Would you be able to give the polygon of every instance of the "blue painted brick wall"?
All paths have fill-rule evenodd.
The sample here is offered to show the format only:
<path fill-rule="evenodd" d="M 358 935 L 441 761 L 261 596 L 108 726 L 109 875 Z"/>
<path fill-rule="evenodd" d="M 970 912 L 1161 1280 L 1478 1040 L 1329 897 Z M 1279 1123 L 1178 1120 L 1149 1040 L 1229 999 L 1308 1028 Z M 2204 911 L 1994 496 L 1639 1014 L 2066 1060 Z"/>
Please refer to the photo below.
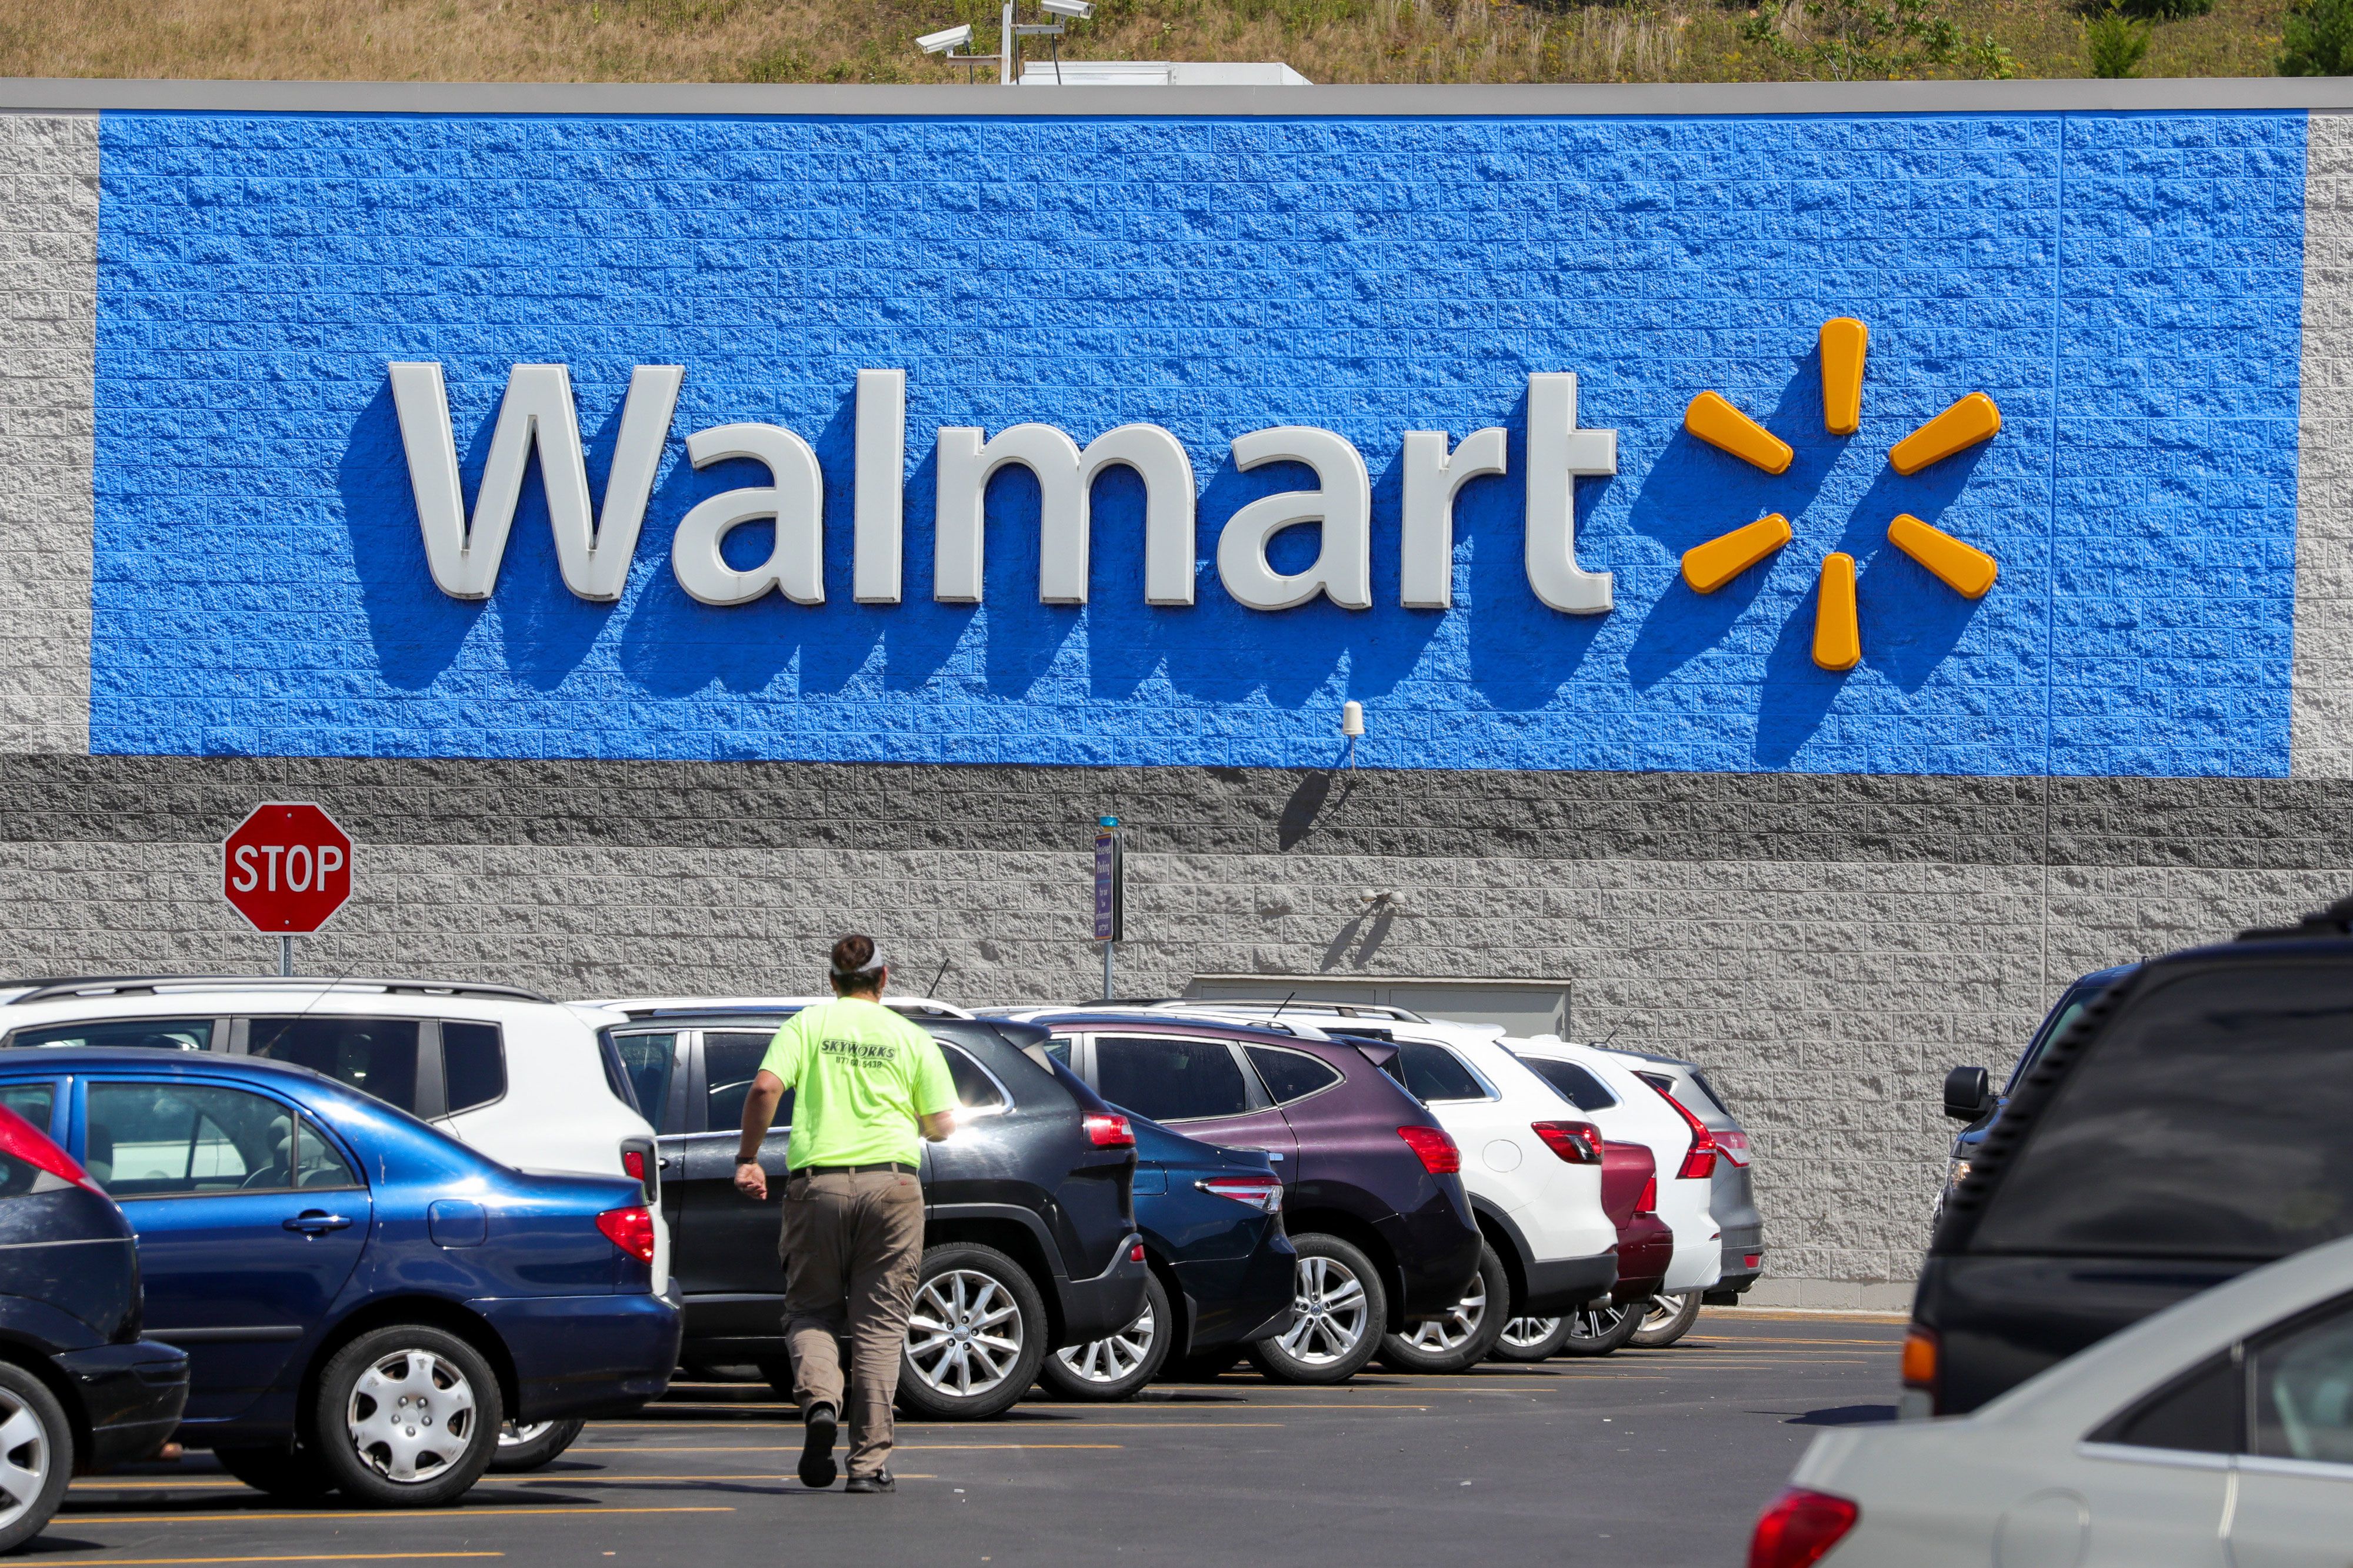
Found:
<path fill-rule="evenodd" d="M 1302 764 L 1333 760 L 1342 699 L 1365 701 L 1376 765 L 2034 773 L 2284 773 L 2292 616 L 2304 143 L 2301 114 L 1518 121 L 857 121 L 108 115 L 103 119 L 92 748 L 111 752 Z M 387 361 L 445 363 L 470 499 L 510 363 L 569 363 L 599 490 L 632 365 L 683 363 L 686 385 L 625 602 L 591 606 L 564 592 L 534 480 L 491 602 L 448 600 L 427 575 L 385 378 Z M 985 605 L 930 601 L 934 428 L 1029 420 L 1088 437 L 1131 419 L 1165 424 L 1187 444 L 1201 482 L 1199 604 L 1187 610 L 1143 605 L 1139 488 L 1122 471 L 1098 487 L 1092 607 L 1038 605 L 1035 487 L 1018 470 L 992 486 Z M 1285 422 L 1336 428 L 1360 446 L 1375 479 L 1375 610 L 1246 611 L 1226 597 L 1212 565 L 1218 526 L 1249 498 L 1298 484 L 1297 470 L 1235 471 L 1230 438 Z M 701 607 L 670 574 L 669 536 L 695 499 L 763 479 L 746 464 L 692 471 L 683 436 L 728 420 L 774 420 L 808 438 L 827 468 L 827 605 Z M 1578 372 L 1584 424 L 1620 430 L 1620 474 L 1579 483 L 1580 558 L 1618 576 L 1614 615 L 1574 618 L 1540 606 L 1521 574 L 1521 426 L 1529 371 Z M 1463 492 L 1452 612 L 1397 607 L 1400 432 L 1512 427 L 1514 473 Z M 910 372 L 907 604 L 849 602 L 850 391 L 859 368 Z M 1995 553 L 2002 577 L 1984 601 L 1963 602 L 1883 542 L 1894 512 L 1914 511 Z M 1831 314 L 1860 315 L 1873 331 L 1862 433 L 1822 436 L 1814 331 Z M 1799 536 L 1769 566 L 1704 599 L 1675 577 L 1683 549 L 1774 509 Z M 1815 568 L 1833 548 L 1860 558 L 1863 665 L 1841 679 L 1810 663 Z M 1907 480 L 1885 466 L 1891 442 L 1972 389 L 2004 410 L 1995 443 Z M 1796 445 L 1790 472 L 1769 479 L 1680 433 L 1683 405 L 1715 387 Z M 1278 540 L 1279 569 L 1313 556 L 1306 529 Z M 756 526 L 729 553 L 765 553 Z"/>

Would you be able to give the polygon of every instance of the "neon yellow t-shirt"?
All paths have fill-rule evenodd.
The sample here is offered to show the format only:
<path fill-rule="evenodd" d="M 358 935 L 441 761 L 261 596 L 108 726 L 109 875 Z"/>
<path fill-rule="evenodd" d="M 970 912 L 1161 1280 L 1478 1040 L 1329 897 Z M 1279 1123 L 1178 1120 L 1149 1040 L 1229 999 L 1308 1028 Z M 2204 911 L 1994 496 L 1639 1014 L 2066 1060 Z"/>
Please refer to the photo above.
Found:
<path fill-rule="evenodd" d="M 952 1079 L 940 1047 L 923 1029 L 876 1003 L 849 998 L 807 1007 L 776 1031 L 761 1065 L 794 1094 L 787 1162 L 790 1168 L 918 1162 L 921 1145 L 919 1117 L 950 1110 L 958 1103 Z"/>

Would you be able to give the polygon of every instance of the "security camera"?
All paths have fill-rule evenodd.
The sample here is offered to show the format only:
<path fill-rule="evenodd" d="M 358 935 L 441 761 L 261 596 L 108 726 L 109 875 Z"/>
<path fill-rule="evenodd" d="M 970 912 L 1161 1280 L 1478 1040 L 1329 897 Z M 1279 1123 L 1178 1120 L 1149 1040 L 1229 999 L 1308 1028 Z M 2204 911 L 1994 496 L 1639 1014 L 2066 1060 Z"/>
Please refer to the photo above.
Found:
<path fill-rule="evenodd" d="M 971 44 L 974 27 L 967 24 L 920 37 L 915 40 L 920 49 L 928 54 L 943 54 Z M 1065 5 L 1072 0 L 1060 0 Z"/>
<path fill-rule="evenodd" d="M 1039 0 L 1040 8 L 1047 13 L 1079 20 L 1091 19 L 1092 8 L 1092 0 Z"/>

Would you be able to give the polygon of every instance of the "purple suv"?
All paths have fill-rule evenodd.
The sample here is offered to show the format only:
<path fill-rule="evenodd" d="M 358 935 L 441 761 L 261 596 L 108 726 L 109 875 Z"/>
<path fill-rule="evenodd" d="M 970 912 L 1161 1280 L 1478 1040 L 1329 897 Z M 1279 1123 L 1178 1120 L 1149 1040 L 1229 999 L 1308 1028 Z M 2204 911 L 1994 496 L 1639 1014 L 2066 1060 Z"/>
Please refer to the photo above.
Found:
<path fill-rule="evenodd" d="M 1314 1034 L 1151 1014 L 1074 1010 L 1018 1014 L 1053 1031 L 1048 1049 L 1111 1102 L 1206 1142 L 1264 1150 L 1285 1184 L 1284 1223 L 1298 1254 L 1297 1321 L 1286 1333 L 1250 1345 L 1249 1354 L 1270 1377 L 1306 1384 L 1337 1383 L 1352 1375 L 1374 1355 L 1384 1331 L 1405 1322 L 1441 1316 L 1461 1300 L 1478 1269 L 1482 1242 L 1459 1173 L 1459 1152 L 1430 1112 L 1378 1068 L 1361 1047 Z"/>

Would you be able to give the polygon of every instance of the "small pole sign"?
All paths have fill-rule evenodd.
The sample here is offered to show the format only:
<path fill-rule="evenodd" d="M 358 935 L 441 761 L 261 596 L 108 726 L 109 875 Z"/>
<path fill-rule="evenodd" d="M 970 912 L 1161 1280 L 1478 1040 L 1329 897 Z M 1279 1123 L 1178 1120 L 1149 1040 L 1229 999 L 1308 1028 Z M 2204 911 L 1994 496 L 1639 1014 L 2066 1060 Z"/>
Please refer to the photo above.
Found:
<path fill-rule="evenodd" d="M 1103 945 L 1103 1000 L 1110 1001 L 1113 995 L 1114 945 L 1124 938 L 1124 865 L 1118 817 L 1110 816 L 1100 816 L 1095 839 L 1094 900 L 1093 938 Z"/>
<path fill-rule="evenodd" d="M 322 809 L 310 803 L 266 803 L 259 806 L 223 840 L 223 896 L 258 931 L 280 937 L 280 973 L 291 974 L 294 936 L 317 932 L 350 898 L 353 889 L 351 838 Z"/>

